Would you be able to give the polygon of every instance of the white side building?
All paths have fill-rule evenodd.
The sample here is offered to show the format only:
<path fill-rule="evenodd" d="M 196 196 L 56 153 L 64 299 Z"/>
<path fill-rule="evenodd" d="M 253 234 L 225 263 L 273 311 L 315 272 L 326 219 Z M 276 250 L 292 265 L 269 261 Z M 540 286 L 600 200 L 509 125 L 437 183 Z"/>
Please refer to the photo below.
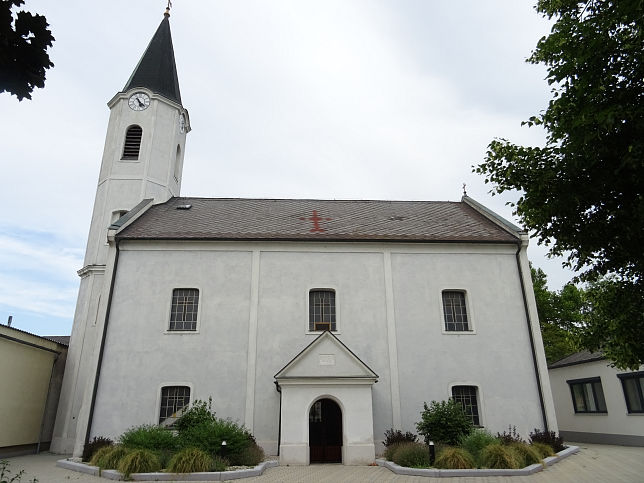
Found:
<path fill-rule="evenodd" d="M 526 253 L 528 235 L 466 196 L 459 202 L 230 199 L 179 197 L 184 142 L 191 125 L 180 98 L 167 15 L 124 89 L 110 101 L 111 115 L 77 307 L 67 368 L 52 447 L 55 451 L 80 453 L 86 440 L 97 435 L 115 437 L 131 426 L 146 423 L 168 424 L 191 401 L 212 397 L 216 414 L 243 422 L 269 454 L 279 454 L 284 465 L 336 460 L 345 464 L 369 464 L 380 450 L 385 429 L 415 430 L 424 401 L 454 399 L 461 401 L 475 423 L 496 432 L 515 424 L 524 436 L 534 428 L 557 429 Z"/>

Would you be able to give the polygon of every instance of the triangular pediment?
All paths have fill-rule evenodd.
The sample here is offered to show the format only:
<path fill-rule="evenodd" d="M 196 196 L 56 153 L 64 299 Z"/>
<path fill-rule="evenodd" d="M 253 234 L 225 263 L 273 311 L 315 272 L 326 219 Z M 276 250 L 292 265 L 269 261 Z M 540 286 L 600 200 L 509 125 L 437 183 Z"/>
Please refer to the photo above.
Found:
<path fill-rule="evenodd" d="M 297 355 L 275 375 L 275 379 L 279 381 L 291 379 L 365 379 L 374 381 L 379 377 L 331 332 L 325 331 Z"/>

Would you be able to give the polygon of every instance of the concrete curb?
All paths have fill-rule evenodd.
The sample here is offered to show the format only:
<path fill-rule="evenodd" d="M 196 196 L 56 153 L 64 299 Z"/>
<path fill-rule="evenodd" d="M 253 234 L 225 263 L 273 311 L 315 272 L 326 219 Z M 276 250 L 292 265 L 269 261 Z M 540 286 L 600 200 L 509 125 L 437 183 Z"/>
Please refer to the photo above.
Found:
<path fill-rule="evenodd" d="M 556 463 L 579 451 L 579 447 L 575 446 L 571 446 L 559 452 L 556 456 L 545 458 L 542 464 L 534 464 L 521 469 L 457 469 L 453 470 L 428 468 L 430 469 L 422 469 L 403 467 L 392 462 L 382 459 L 376 459 L 376 465 L 382 466 L 399 475 L 430 477 L 440 478 L 441 477 L 469 477 L 504 476 L 525 476 L 534 474 L 541 471 L 547 466 L 551 466 Z"/>
<path fill-rule="evenodd" d="M 278 461 L 272 460 L 263 462 L 253 468 L 249 469 L 219 472 L 209 472 L 178 474 L 161 472 L 149 473 L 135 473 L 130 475 L 130 479 L 136 481 L 224 481 L 254 477 L 262 475 L 267 468 L 275 467 L 279 466 Z M 64 459 L 56 461 L 56 466 L 69 470 L 101 477 L 111 480 L 122 481 L 124 476 L 119 472 L 115 470 L 105 470 L 101 471 L 98 467 L 88 465 L 74 461 Z"/>

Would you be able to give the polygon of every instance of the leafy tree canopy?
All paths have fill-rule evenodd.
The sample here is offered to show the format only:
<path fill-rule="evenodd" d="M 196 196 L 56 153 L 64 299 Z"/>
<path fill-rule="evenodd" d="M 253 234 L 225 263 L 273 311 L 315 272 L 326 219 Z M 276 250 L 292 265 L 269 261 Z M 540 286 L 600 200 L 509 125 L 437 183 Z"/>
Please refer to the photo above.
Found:
<path fill-rule="evenodd" d="M 31 100 L 31 93 L 35 87 L 44 87 L 46 69 L 54 66 L 47 52 L 48 47 L 52 46 L 54 39 L 44 16 L 23 11 L 18 12 L 14 17 L 12 9 L 24 5 L 24 0 L 0 0 L 0 93 L 7 92 L 14 95 L 20 100 L 26 98 Z"/>
<path fill-rule="evenodd" d="M 593 316 L 586 321 L 587 347 L 611 352 L 613 360 L 618 364 L 633 366 L 636 362 L 644 363 L 644 315 L 641 308 L 644 285 L 644 59 L 644 0 L 538 0 L 536 11 L 556 20 L 549 35 L 540 39 L 528 62 L 546 64 L 553 97 L 546 110 L 525 122 L 529 126 L 542 126 L 547 133 L 544 147 L 523 147 L 501 138 L 490 142 L 484 161 L 474 169 L 493 185 L 492 194 L 516 190 L 522 193 L 513 207 L 524 226 L 535 233 L 539 242 L 549 246 L 551 255 L 567 255 L 566 265 L 581 273 L 578 279 L 596 284 L 603 295 L 593 302 Z M 619 302 L 627 305 L 613 306 L 609 309 L 609 304 Z M 610 328 L 611 334 L 599 333 Z M 610 343 L 600 337 L 612 339 Z"/>

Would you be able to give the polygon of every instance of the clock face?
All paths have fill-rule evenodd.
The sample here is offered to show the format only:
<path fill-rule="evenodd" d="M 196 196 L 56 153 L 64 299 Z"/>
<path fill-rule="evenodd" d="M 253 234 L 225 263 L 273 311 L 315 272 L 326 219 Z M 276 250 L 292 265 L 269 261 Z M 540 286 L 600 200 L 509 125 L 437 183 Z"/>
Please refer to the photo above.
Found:
<path fill-rule="evenodd" d="M 186 129 L 186 119 L 184 114 L 182 113 L 179 118 L 179 128 L 181 133 L 185 133 Z"/>
<path fill-rule="evenodd" d="M 147 109 L 150 104 L 150 98 L 146 93 L 142 92 L 138 92 L 131 95 L 128 101 L 128 104 L 130 108 L 136 111 L 141 111 Z"/>

